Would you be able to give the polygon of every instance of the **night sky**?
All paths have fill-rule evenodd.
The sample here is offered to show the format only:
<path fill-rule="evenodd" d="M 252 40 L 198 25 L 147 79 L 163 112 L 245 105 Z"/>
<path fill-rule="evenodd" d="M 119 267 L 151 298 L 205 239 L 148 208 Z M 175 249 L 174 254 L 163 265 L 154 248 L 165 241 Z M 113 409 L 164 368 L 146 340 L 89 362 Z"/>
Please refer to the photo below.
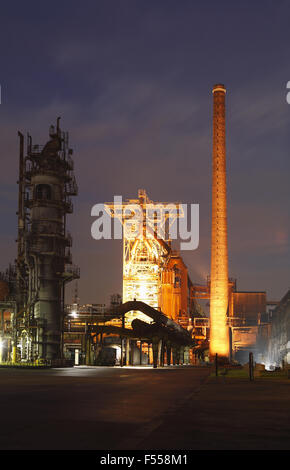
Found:
<path fill-rule="evenodd" d="M 91 238 L 91 209 L 94 204 L 113 200 L 114 195 L 135 199 L 139 188 L 145 188 L 152 200 L 159 201 L 177 201 L 200 204 L 200 244 L 197 250 L 183 253 L 193 281 L 202 282 L 210 271 L 210 233 L 212 86 L 216 83 L 225 83 L 227 90 L 227 126 L 229 269 L 230 276 L 237 278 L 239 290 L 266 290 L 270 299 L 280 299 L 290 286 L 289 209 L 290 133 L 290 106 L 286 101 L 286 85 L 290 78 L 290 2 L 285 0 L 261 1 L 114 0 L 1 2 L 0 30 L 2 102 L 0 106 L 1 200 L 0 270 L 16 257 L 18 144 L 17 131 L 30 132 L 35 143 L 44 144 L 48 137 L 48 127 L 61 115 L 61 128 L 70 132 L 70 145 L 74 149 L 75 171 L 79 187 L 79 196 L 73 199 L 75 211 L 67 219 L 74 238 L 73 259 L 81 268 L 79 291 L 81 303 L 108 303 L 110 293 L 121 292 L 122 278 L 122 246 L 120 241 L 96 241 Z M 73 283 L 68 290 L 67 301 L 72 297 Z"/>

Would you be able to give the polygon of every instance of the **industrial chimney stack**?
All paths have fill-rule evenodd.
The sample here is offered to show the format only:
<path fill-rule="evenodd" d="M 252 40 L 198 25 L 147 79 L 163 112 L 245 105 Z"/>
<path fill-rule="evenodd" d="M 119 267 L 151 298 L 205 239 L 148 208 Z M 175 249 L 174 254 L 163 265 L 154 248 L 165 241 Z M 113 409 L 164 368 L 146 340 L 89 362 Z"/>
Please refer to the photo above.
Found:
<path fill-rule="evenodd" d="M 226 189 L 226 154 L 225 131 L 225 98 L 226 90 L 223 84 L 218 84 L 213 87 L 213 148 L 212 171 L 212 230 L 211 253 L 211 273 L 210 296 L 210 356 L 217 354 L 225 358 L 229 358 L 229 329 L 227 325 L 228 296 L 228 253 L 227 230 L 227 212 Z"/>

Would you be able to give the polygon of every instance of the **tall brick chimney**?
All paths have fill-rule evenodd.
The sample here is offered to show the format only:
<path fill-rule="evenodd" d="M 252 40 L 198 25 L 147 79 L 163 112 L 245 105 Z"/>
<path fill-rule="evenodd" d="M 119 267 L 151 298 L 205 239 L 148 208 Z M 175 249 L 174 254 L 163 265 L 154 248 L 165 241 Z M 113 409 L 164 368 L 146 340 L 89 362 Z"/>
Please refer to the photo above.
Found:
<path fill-rule="evenodd" d="M 225 130 L 225 98 L 226 90 L 223 84 L 218 84 L 213 87 L 213 147 L 212 170 L 212 228 L 211 251 L 211 272 L 210 295 L 210 356 L 217 354 L 228 359 L 229 356 L 229 329 L 227 325 L 228 296 L 228 252 L 227 229 L 227 210 L 226 187 L 226 153 Z"/>

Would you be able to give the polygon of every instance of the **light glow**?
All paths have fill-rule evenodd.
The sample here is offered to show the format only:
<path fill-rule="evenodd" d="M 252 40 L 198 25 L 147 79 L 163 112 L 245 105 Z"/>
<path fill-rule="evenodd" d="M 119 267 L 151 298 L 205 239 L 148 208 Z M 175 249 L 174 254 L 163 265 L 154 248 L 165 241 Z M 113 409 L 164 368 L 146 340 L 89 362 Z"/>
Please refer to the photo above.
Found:
<path fill-rule="evenodd" d="M 162 279 L 162 272 L 167 262 L 169 253 L 166 248 L 166 243 L 170 243 L 170 240 L 166 233 L 165 226 L 167 220 L 171 225 L 178 218 L 183 216 L 182 210 L 176 211 L 176 204 L 172 204 L 173 209 L 164 214 L 163 225 L 158 227 L 158 231 L 156 232 L 155 220 L 154 216 L 140 221 L 134 219 L 134 224 L 132 224 L 132 218 L 128 212 L 128 209 L 134 207 L 135 212 L 141 212 L 145 215 L 152 206 L 152 202 L 148 197 L 145 190 L 139 190 L 138 195 L 139 199 L 135 200 L 129 200 L 116 207 L 116 205 L 109 203 L 105 204 L 106 211 L 113 217 L 118 217 L 123 225 L 123 303 L 134 300 L 141 301 L 157 309 L 160 305 L 160 298 Z M 136 317 L 146 322 L 152 322 L 151 318 L 140 312 L 128 312 L 125 319 L 128 323 Z"/>
<path fill-rule="evenodd" d="M 211 253 L 211 273 L 210 296 L 210 356 L 217 354 L 224 357 L 229 357 L 229 328 L 227 324 L 228 302 L 229 295 L 228 278 L 228 253 L 227 230 L 227 211 L 226 188 L 226 154 L 225 131 L 225 93 L 214 93 L 216 91 L 225 91 L 222 85 L 217 85 L 213 88 L 213 141 L 212 184 L 212 230 Z"/>

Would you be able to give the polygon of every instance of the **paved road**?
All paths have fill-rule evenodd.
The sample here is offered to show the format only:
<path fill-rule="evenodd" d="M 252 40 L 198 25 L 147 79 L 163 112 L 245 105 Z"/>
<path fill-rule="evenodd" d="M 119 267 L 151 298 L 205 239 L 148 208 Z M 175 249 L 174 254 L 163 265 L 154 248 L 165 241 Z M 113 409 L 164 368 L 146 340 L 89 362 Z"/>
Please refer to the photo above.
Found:
<path fill-rule="evenodd" d="M 150 368 L 80 368 L 44 370 L 0 369 L 0 449 L 127 449 L 137 448 L 162 424 L 166 414 L 176 412 L 183 403 L 200 390 L 202 384 L 210 372 L 203 368 L 167 368 L 154 370 Z"/>
<path fill-rule="evenodd" d="M 80 368 L 45 370 L 0 369 L 0 449 L 62 449 L 143 450 L 156 449 L 199 450 L 218 449 L 290 449 L 290 380 L 259 379 L 251 382 L 245 379 L 208 378 L 209 370 L 205 368 L 170 368 L 154 370 L 149 368 Z"/>
<path fill-rule="evenodd" d="M 198 393 L 193 394 L 192 398 L 179 408 L 179 413 L 167 413 L 159 427 L 153 430 L 150 435 L 137 444 L 137 448 L 167 449 L 218 450 L 290 450 L 290 380 L 272 379 L 256 379 L 253 383 L 246 379 L 214 378 L 207 380 Z"/>

